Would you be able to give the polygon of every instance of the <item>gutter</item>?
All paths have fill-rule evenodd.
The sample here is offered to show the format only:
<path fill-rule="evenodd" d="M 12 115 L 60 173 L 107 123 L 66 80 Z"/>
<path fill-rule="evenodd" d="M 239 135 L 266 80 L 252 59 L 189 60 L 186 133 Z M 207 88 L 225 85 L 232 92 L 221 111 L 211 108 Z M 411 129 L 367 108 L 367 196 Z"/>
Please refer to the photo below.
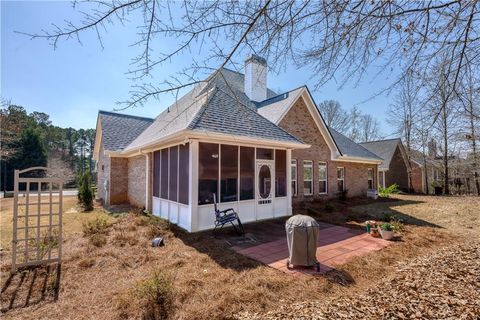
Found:
<path fill-rule="evenodd" d="M 343 156 L 339 156 L 335 159 L 332 160 L 351 162 L 362 163 L 377 164 L 381 164 L 383 161 L 384 160 L 368 158 L 356 157 L 351 157 L 347 155 L 341 155 Z"/>

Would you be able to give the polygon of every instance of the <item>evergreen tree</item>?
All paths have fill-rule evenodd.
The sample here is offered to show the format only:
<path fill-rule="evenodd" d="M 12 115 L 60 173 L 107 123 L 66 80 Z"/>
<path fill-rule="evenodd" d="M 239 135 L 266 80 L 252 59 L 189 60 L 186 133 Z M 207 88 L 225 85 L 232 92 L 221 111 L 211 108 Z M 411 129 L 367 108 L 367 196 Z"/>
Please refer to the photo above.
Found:
<path fill-rule="evenodd" d="M 85 211 L 89 211 L 93 210 L 93 194 L 91 186 L 91 178 L 89 172 L 84 172 L 81 176 L 79 180 L 79 182 L 78 199 L 80 204 L 84 209 Z"/>
<path fill-rule="evenodd" d="M 47 166 L 47 152 L 45 147 L 45 143 L 42 139 L 40 133 L 36 129 L 28 128 L 23 130 L 20 142 L 20 148 L 19 152 L 15 156 L 15 169 L 23 169 L 31 167 L 40 166 Z"/>

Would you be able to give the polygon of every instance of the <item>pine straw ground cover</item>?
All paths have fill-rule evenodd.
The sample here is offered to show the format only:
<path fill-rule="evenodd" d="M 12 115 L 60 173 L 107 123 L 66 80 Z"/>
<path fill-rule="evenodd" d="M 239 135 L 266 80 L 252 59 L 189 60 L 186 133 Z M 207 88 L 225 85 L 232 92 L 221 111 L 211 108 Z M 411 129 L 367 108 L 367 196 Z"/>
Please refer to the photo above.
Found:
<path fill-rule="evenodd" d="M 398 263 L 392 273 L 386 278 L 381 280 L 373 287 L 360 294 L 337 297 L 325 303 L 324 301 L 315 300 L 289 305 L 284 305 L 278 309 L 261 315 L 245 313 L 238 315 L 238 319 L 359 319 L 367 318 L 372 319 L 477 319 L 480 315 L 480 252 L 478 243 L 464 243 L 460 245 L 452 245 L 426 255 L 412 259 L 411 261 Z"/>
<path fill-rule="evenodd" d="M 346 295 L 360 294 L 394 273 L 399 263 L 406 262 L 418 256 L 425 256 L 447 245 L 461 241 L 460 236 L 443 229 L 426 226 L 407 226 L 400 240 L 385 249 L 354 260 L 324 276 L 316 277 L 293 277 L 251 260 L 232 251 L 225 240 L 214 240 L 209 233 L 186 234 L 158 219 L 132 213 L 106 222 L 92 216 L 90 226 L 84 228 L 84 232 L 68 234 L 64 238 L 64 254 L 58 300 L 54 302 L 44 301 L 22 308 L 14 308 L 1 315 L 5 319 L 104 319 L 151 318 L 205 319 L 231 318 L 239 314 L 263 314 L 271 310 L 279 310 L 283 306 L 304 301 L 319 300 L 329 300 Z M 165 247 L 151 248 L 150 241 L 156 235 L 164 236 Z M 9 261 L 2 259 L 2 287 Z M 21 286 L 18 295 L 19 302 L 26 295 Z M 6 300 L 5 291 L 2 295 L 2 303 Z M 29 283 L 28 277 L 23 283 Z M 441 210 L 439 214 L 447 214 Z"/>

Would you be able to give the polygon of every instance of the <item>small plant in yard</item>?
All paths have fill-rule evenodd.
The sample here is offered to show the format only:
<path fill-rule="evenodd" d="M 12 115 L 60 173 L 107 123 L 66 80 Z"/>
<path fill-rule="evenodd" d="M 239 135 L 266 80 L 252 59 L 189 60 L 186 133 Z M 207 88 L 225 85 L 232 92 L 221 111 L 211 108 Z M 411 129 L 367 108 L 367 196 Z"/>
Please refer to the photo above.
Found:
<path fill-rule="evenodd" d="M 173 304 L 175 295 L 172 277 L 164 271 L 156 269 L 151 277 L 139 282 L 124 295 L 120 296 L 117 301 L 117 305 L 122 317 L 129 318 L 132 316 L 138 316 L 140 312 L 143 312 L 142 318 L 147 319 L 167 319 L 172 317 L 174 309 Z"/>
<path fill-rule="evenodd" d="M 311 215 L 320 215 L 320 213 L 317 209 L 313 208 L 311 208 L 311 207 L 307 209 L 307 212 Z"/>
<path fill-rule="evenodd" d="M 97 217 L 97 218 L 83 222 L 82 227 L 83 232 L 84 236 L 91 236 L 97 234 L 104 234 L 108 233 L 108 229 L 111 225 L 105 218 L 101 217 Z"/>
<path fill-rule="evenodd" d="M 107 242 L 107 238 L 105 234 L 93 234 L 93 235 L 89 237 L 89 242 L 96 247 L 103 247 Z"/>
<path fill-rule="evenodd" d="M 380 228 L 385 231 L 393 231 L 393 226 L 389 223 L 384 223 L 382 224 L 381 224 Z"/>
<path fill-rule="evenodd" d="M 393 226 L 389 223 L 384 223 L 380 225 L 382 239 L 389 240 L 393 238 L 393 230 L 394 232 Z"/>
<path fill-rule="evenodd" d="M 79 187 L 78 194 L 78 199 L 80 204 L 84 209 L 85 211 L 89 211 L 93 210 L 93 193 L 91 185 L 91 178 L 89 173 L 85 172 L 80 178 L 78 183 Z"/>
<path fill-rule="evenodd" d="M 394 183 L 386 188 L 380 187 L 379 188 L 379 196 L 382 197 L 388 198 L 393 194 L 398 194 L 399 192 L 399 187 L 398 185 Z"/>
<path fill-rule="evenodd" d="M 393 216 L 391 220 L 390 221 L 391 226 L 392 224 L 393 230 L 393 231 L 397 232 L 401 232 L 403 231 L 405 227 L 401 220 L 394 216 Z"/>

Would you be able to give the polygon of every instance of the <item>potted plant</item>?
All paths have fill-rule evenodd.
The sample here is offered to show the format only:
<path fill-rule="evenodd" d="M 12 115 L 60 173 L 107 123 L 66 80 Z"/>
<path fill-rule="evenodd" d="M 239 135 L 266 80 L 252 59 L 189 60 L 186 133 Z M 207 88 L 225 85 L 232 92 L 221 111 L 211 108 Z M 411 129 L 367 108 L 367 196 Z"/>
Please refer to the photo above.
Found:
<path fill-rule="evenodd" d="M 380 227 L 380 233 L 383 239 L 387 240 L 391 240 L 393 237 L 394 230 L 393 229 L 393 225 L 389 223 L 383 223 Z"/>

